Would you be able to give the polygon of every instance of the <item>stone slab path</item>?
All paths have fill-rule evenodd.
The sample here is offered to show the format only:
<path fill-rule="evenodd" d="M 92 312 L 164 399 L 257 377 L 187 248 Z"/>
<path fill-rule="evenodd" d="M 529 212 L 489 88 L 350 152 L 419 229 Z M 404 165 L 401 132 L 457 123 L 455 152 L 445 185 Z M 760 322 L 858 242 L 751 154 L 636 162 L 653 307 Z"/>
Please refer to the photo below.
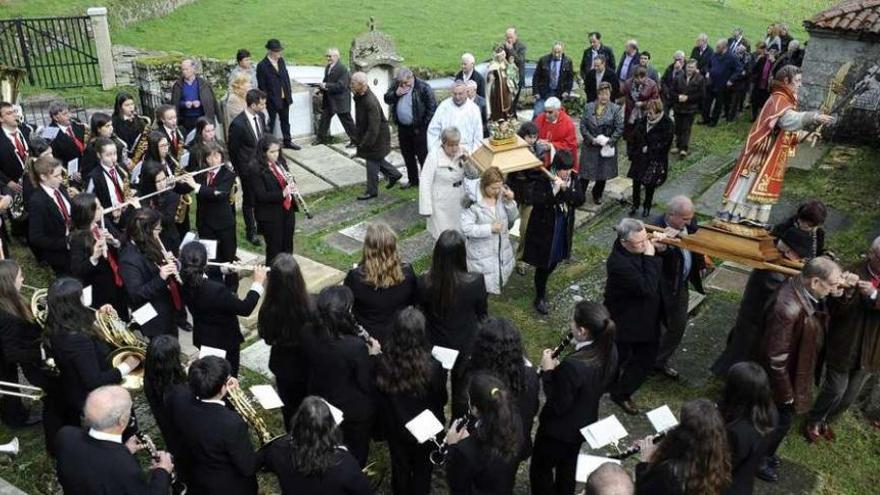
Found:
<path fill-rule="evenodd" d="M 320 145 L 316 146 L 304 146 L 300 151 L 285 150 L 285 154 L 305 169 L 335 187 L 343 187 L 361 183 L 365 181 L 364 167 L 328 146 Z"/>

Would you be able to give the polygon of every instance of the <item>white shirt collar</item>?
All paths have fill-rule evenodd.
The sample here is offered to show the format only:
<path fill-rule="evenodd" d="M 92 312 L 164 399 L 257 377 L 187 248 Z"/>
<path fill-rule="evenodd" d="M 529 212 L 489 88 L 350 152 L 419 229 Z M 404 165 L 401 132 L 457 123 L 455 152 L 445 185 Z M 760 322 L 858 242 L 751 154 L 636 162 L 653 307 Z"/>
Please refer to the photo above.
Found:
<path fill-rule="evenodd" d="M 220 405 L 225 407 L 225 403 L 221 400 L 213 399 L 200 399 L 201 402 Z"/>
<path fill-rule="evenodd" d="M 589 341 L 579 342 L 575 344 L 575 348 L 576 350 L 580 350 L 582 348 L 593 344 L 594 340 L 587 340 Z"/>
<path fill-rule="evenodd" d="M 55 193 L 58 189 L 53 189 L 48 187 L 41 183 L 40 186 L 46 193 L 51 198 L 54 200 L 56 199 Z M 63 194 L 62 197 L 64 199 Z M 66 198 L 65 201 L 66 203 Z"/>
<path fill-rule="evenodd" d="M 102 432 L 94 429 L 90 429 L 88 433 L 89 436 L 97 440 L 106 441 L 122 444 L 122 434 L 114 434 Z"/>

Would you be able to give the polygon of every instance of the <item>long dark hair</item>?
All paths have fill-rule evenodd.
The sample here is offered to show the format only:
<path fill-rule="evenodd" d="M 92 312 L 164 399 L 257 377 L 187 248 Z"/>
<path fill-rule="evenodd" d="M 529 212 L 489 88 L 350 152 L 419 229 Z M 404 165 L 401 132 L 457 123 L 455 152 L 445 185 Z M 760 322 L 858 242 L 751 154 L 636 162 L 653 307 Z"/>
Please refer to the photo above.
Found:
<path fill-rule="evenodd" d="M 143 161 L 137 187 L 138 196 L 143 196 L 157 191 L 155 180 L 157 175 L 161 173 L 166 173 L 167 171 L 164 163 L 148 158 Z"/>
<path fill-rule="evenodd" d="M 463 284 L 467 273 L 465 239 L 458 231 L 450 229 L 442 232 L 435 244 L 432 258 L 431 267 L 425 277 L 427 283 L 426 288 L 429 294 L 429 300 L 434 301 L 432 305 L 441 316 L 453 310 L 453 301 L 456 292 Z"/>
<path fill-rule="evenodd" d="M 166 135 L 160 131 L 153 131 L 148 134 L 148 144 L 146 152 L 144 156 L 144 160 L 151 160 L 162 163 L 161 156 L 159 150 L 159 145 L 162 140 L 168 141 L 169 145 L 168 156 L 170 156 L 172 152 L 170 145 L 171 143 Z"/>
<path fill-rule="evenodd" d="M 90 123 L 91 141 L 93 142 L 100 137 L 99 129 L 109 123 L 112 123 L 112 117 L 105 113 L 101 112 L 97 112 L 92 114 L 90 119 Z"/>
<path fill-rule="evenodd" d="M 399 312 L 395 317 L 391 334 L 386 341 L 376 369 L 376 382 L 378 390 L 390 394 L 406 394 L 423 398 L 430 382 L 432 369 L 431 354 L 427 351 L 429 346 L 425 334 L 425 316 L 415 307 L 407 307 Z"/>
<path fill-rule="evenodd" d="M 519 452 L 522 433 L 521 419 L 508 389 L 500 379 L 488 373 L 479 373 L 471 379 L 468 389 L 469 405 L 476 410 L 477 426 L 471 434 L 482 448 L 482 453 L 491 459 L 498 459 L 506 461 L 514 460 Z"/>
<path fill-rule="evenodd" d="M 126 230 L 126 234 L 128 238 L 141 252 L 146 257 L 154 263 L 161 264 L 166 263 L 160 246 L 154 234 L 155 227 L 161 223 L 161 214 L 150 208 L 140 208 L 131 216 Z"/>
<path fill-rule="evenodd" d="M 354 299 L 353 294 L 347 286 L 332 286 L 325 288 L 319 293 L 316 304 L 319 334 L 325 338 L 338 339 L 345 335 L 357 335 L 357 323 L 351 311 Z"/>
<path fill-rule="evenodd" d="M 279 253 L 273 261 L 267 279 L 267 284 L 264 299 L 258 314 L 258 334 L 268 345 L 283 344 L 298 344 L 301 339 L 300 333 L 305 325 L 313 321 L 315 313 L 314 304 L 306 286 L 301 269 L 294 256 L 288 253 Z"/>
<path fill-rule="evenodd" d="M 729 484 L 731 477 L 731 469 L 730 456 L 724 422 L 715 404 L 706 399 L 697 399 L 685 403 L 681 409 L 680 424 L 671 430 L 660 444 L 650 462 L 651 466 L 664 462 L 669 462 L 681 466 L 685 475 L 685 492 L 711 495 L 720 494 Z"/>
<path fill-rule="evenodd" d="M 604 380 L 607 382 L 613 372 L 615 364 L 612 354 L 614 349 L 614 340 L 616 328 L 608 310 L 604 305 L 592 301 L 582 300 L 576 304 L 573 316 L 574 323 L 579 327 L 586 328 L 593 339 L 595 348 L 598 352 L 597 357 L 601 360 Z"/>
<path fill-rule="evenodd" d="M 165 394 L 171 386 L 178 384 L 187 384 L 186 375 L 180 360 L 181 350 L 177 339 L 169 335 L 160 335 L 151 339 L 146 354 L 144 372 L 144 391 L 150 399 L 151 403 L 162 404 Z"/>
<path fill-rule="evenodd" d="M 194 146 L 205 144 L 205 142 L 202 137 L 202 133 L 204 129 L 207 125 L 214 125 L 214 122 L 206 117 L 202 116 L 197 119 L 195 127 L 195 132 L 193 141 L 191 144 Z"/>
<path fill-rule="evenodd" d="M 116 95 L 113 111 L 113 117 L 117 117 L 122 118 L 122 107 L 125 102 L 129 100 L 135 101 L 134 99 L 129 93 L 121 92 Z"/>
<path fill-rule="evenodd" d="M 0 260 L 0 310 L 12 315 L 31 322 L 33 319 L 31 312 L 15 285 L 16 279 L 21 269 L 16 261 L 9 259 Z"/>
<path fill-rule="evenodd" d="M 508 390 L 514 395 L 518 397 L 525 387 L 525 367 L 523 345 L 519 331 L 512 322 L 506 319 L 492 317 L 487 320 L 477 332 L 467 366 L 466 375 L 471 375 L 476 372 L 483 371 L 490 372 L 504 381 Z"/>
<path fill-rule="evenodd" d="M 296 472 L 303 476 L 323 475 L 326 471 L 335 465 L 336 452 L 342 440 L 342 434 L 335 421 L 326 402 L 321 398 L 314 396 L 307 396 L 301 403 L 291 420 L 290 431 L 288 438 L 291 454 L 291 461 Z"/>
<path fill-rule="evenodd" d="M 47 302 L 48 310 L 46 322 L 46 330 L 51 335 L 60 335 L 66 333 L 83 333 L 91 336 L 95 335 L 94 325 L 95 319 L 94 311 L 82 304 L 82 297 L 83 285 L 79 280 L 69 277 L 63 277 L 55 280 L 48 290 Z"/>
<path fill-rule="evenodd" d="M 82 192 L 71 198 L 71 218 L 73 230 L 90 230 L 97 210 L 97 204 L 96 197 L 93 193 Z"/>
<path fill-rule="evenodd" d="M 208 259 L 206 247 L 200 242 L 194 241 L 186 244 L 181 248 L 179 257 L 180 267 L 179 272 L 185 289 L 199 289 L 203 282 Z"/>
<path fill-rule="evenodd" d="M 719 408 L 726 423 L 729 424 L 739 420 L 748 421 L 760 434 L 765 435 L 775 428 L 778 418 L 778 414 L 773 399 L 767 374 L 763 368 L 756 363 L 750 361 L 735 363 L 728 372 L 725 386 Z"/>

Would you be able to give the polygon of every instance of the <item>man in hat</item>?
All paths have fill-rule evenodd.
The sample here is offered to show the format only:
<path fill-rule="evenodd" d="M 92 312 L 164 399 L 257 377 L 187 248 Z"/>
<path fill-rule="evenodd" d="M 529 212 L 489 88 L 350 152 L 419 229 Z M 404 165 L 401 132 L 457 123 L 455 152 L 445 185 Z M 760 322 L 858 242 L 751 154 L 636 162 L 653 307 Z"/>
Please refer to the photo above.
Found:
<path fill-rule="evenodd" d="M 257 77 L 259 89 L 266 93 L 267 99 L 268 127 L 270 132 L 274 132 L 276 119 L 280 117 L 280 125 L 283 138 L 284 147 L 295 150 L 302 149 L 291 141 L 289 111 L 292 99 L 290 79 L 283 56 L 283 47 L 278 39 L 269 39 L 266 44 L 267 54 L 259 63 L 257 67 Z"/>
<path fill-rule="evenodd" d="M 739 362 L 757 359 L 758 345 L 763 334 L 763 317 L 767 302 L 771 297 L 789 277 L 781 272 L 755 269 L 749 276 L 734 326 L 728 334 L 726 347 L 710 369 L 718 376 L 724 376 L 730 367 Z M 785 258 L 794 261 L 801 261 L 812 255 L 813 241 L 810 233 L 793 225 L 783 233 L 777 242 L 777 248 Z"/>

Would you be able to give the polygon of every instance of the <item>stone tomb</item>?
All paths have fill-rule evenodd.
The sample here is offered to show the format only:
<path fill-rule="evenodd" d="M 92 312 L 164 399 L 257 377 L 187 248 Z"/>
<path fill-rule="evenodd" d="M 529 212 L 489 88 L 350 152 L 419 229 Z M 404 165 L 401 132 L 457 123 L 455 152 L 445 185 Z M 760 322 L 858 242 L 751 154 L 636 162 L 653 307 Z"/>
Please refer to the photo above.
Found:
<path fill-rule="evenodd" d="M 335 187 L 343 187 L 358 184 L 365 181 L 365 168 L 354 161 L 326 146 L 320 145 L 318 146 L 306 146 L 298 151 L 285 151 L 286 156 L 302 167 Z"/>

